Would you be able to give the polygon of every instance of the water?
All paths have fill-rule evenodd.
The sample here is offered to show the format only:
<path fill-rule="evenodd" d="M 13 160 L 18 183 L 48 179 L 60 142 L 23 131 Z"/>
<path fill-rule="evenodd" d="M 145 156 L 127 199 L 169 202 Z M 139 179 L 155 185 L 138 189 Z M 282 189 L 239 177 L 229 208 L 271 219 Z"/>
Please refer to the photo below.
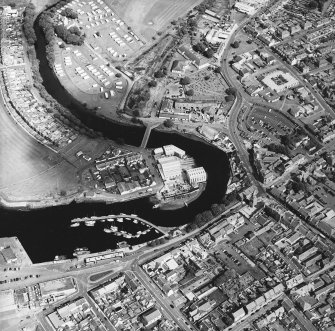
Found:
<path fill-rule="evenodd" d="M 125 240 L 123 237 L 116 237 L 103 231 L 103 224 L 92 227 L 81 226 L 77 228 L 70 228 L 70 222 L 73 218 L 91 216 L 101 216 L 120 213 L 135 214 L 157 225 L 166 226 L 176 226 L 188 223 L 193 220 L 195 215 L 210 208 L 213 203 L 221 202 L 224 196 L 229 176 L 229 162 L 226 154 L 218 149 L 198 139 L 193 139 L 174 133 L 166 133 L 153 130 L 148 143 L 148 149 L 168 144 L 173 144 L 185 150 L 187 154 L 195 158 L 196 162 L 204 167 L 208 175 L 206 189 L 199 198 L 191 203 L 186 207 L 176 210 L 165 210 L 153 209 L 148 197 L 132 201 L 110 205 L 99 203 L 71 204 L 67 206 L 62 206 L 30 211 L 20 211 L 0 209 L 0 237 L 17 236 L 34 263 L 52 260 L 54 256 L 63 254 L 70 256 L 76 247 L 87 247 L 93 252 L 101 251 L 110 248 L 115 248 L 117 241 Z M 40 61 L 40 70 L 46 89 L 58 102 L 67 107 L 87 125 L 93 129 L 101 131 L 107 137 L 114 140 L 121 137 L 129 144 L 139 146 L 144 133 L 144 128 L 128 126 L 110 122 L 93 116 L 85 111 L 63 88 L 59 83 L 48 66 L 45 57 L 44 39 L 39 30 L 35 27 L 38 39 L 38 43 L 36 47 L 37 55 Z M 131 244 L 137 244 L 158 237 L 154 231 L 135 239 L 126 240 Z"/>

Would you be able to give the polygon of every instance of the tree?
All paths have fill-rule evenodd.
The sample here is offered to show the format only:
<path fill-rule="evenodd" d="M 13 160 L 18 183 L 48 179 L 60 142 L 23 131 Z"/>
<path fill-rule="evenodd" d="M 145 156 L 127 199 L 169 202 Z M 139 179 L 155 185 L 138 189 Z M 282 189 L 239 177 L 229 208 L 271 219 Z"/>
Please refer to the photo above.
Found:
<path fill-rule="evenodd" d="M 157 81 L 153 80 L 151 80 L 148 84 L 149 87 L 156 87 L 157 85 Z"/>
<path fill-rule="evenodd" d="M 214 53 L 213 49 L 209 48 L 207 48 L 207 50 L 202 54 L 208 58 L 212 58 L 214 54 Z"/>
<path fill-rule="evenodd" d="M 191 82 L 190 78 L 186 76 L 184 78 L 183 76 L 180 80 L 180 84 L 186 86 L 184 85 L 189 85 Z"/>
<path fill-rule="evenodd" d="M 226 89 L 226 93 L 229 95 L 231 95 L 236 96 L 237 92 L 237 89 L 233 87 L 228 87 L 230 88 Z"/>
<path fill-rule="evenodd" d="M 239 46 L 239 42 L 237 41 L 235 41 L 230 45 L 234 48 L 238 48 Z"/>
<path fill-rule="evenodd" d="M 170 119 L 166 119 L 163 124 L 164 124 L 164 126 L 168 128 L 172 128 L 174 125 L 173 121 Z"/>
<path fill-rule="evenodd" d="M 115 77 L 120 78 L 123 76 L 119 73 L 117 73 L 116 72 Z"/>
<path fill-rule="evenodd" d="M 221 73 L 221 68 L 220 67 L 216 67 L 214 70 L 214 73 Z"/>
<path fill-rule="evenodd" d="M 318 8 L 318 4 L 317 1 L 312 0 L 312 2 L 311 0 L 308 4 L 308 8 L 312 10 L 314 10 Z"/>
<path fill-rule="evenodd" d="M 230 102 L 234 101 L 234 96 L 233 95 L 229 95 L 225 97 L 225 100 L 226 102 Z"/>
<path fill-rule="evenodd" d="M 193 96 L 194 94 L 194 90 L 192 89 L 187 90 L 185 93 L 187 96 Z"/>
<path fill-rule="evenodd" d="M 65 8 L 61 13 L 61 15 L 66 16 L 68 18 L 73 19 L 77 19 L 78 17 L 78 15 L 73 9 L 69 8 Z"/>

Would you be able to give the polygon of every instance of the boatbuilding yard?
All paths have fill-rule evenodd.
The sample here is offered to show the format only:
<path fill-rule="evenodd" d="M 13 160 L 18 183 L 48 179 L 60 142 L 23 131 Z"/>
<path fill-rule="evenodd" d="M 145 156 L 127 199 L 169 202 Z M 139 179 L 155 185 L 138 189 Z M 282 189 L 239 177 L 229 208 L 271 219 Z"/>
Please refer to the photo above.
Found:
<path fill-rule="evenodd" d="M 167 145 L 160 148 L 153 149 L 154 157 L 158 165 L 158 168 L 164 181 L 164 187 L 160 192 L 163 200 L 178 199 L 184 198 L 191 193 L 199 190 L 199 185 L 206 182 L 207 178 L 207 175 L 203 167 L 196 167 L 194 159 L 186 155 L 185 151 L 173 145 Z"/>

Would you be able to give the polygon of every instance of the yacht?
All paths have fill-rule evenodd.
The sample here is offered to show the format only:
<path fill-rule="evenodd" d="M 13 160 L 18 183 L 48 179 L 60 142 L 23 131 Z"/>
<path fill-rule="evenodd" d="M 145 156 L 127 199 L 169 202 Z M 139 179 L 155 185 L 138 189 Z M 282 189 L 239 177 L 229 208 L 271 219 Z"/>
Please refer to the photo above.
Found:
<path fill-rule="evenodd" d="M 74 222 L 76 223 L 73 223 L 69 226 L 72 227 L 77 227 L 81 224 L 78 222 Z"/>
<path fill-rule="evenodd" d="M 119 217 L 119 219 L 118 217 L 116 221 L 119 222 L 123 222 L 123 218 L 121 217 Z"/>
<path fill-rule="evenodd" d="M 137 217 L 139 216 L 135 214 L 131 214 L 131 216 L 136 217 Z"/>
<path fill-rule="evenodd" d="M 119 232 L 115 232 L 116 237 L 117 236 L 121 236 L 121 233 Z"/>
<path fill-rule="evenodd" d="M 132 219 L 128 217 L 124 218 L 127 220 L 131 220 Z"/>
<path fill-rule="evenodd" d="M 138 220 L 137 219 L 133 219 L 133 221 L 136 225 L 138 222 Z"/>
<path fill-rule="evenodd" d="M 116 226 L 111 226 L 110 228 L 111 232 L 117 232 L 118 231 L 118 227 Z"/>
<path fill-rule="evenodd" d="M 88 254 L 91 252 L 87 249 L 89 248 L 84 247 L 82 248 L 76 248 L 74 251 L 73 255 L 76 256 L 82 255 L 84 254 Z"/>
<path fill-rule="evenodd" d="M 96 221 L 92 220 L 87 220 L 86 222 L 85 220 L 85 225 L 88 226 L 94 226 Z"/>
<path fill-rule="evenodd" d="M 113 232 L 112 231 L 112 230 L 108 228 L 104 228 L 104 232 L 109 233 Z"/>
<path fill-rule="evenodd" d="M 156 233 L 160 233 L 159 232 L 156 228 L 155 231 Z"/>
<path fill-rule="evenodd" d="M 128 238 L 132 238 L 132 235 L 128 233 L 127 233 L 123 235 L 125 236 L 123 237 Z"/>
<path fill-rule="evenodd" d="M 109 222 L 113 222 L 114 220 L 114 218 L 108 218 L 107 221 Z"/>

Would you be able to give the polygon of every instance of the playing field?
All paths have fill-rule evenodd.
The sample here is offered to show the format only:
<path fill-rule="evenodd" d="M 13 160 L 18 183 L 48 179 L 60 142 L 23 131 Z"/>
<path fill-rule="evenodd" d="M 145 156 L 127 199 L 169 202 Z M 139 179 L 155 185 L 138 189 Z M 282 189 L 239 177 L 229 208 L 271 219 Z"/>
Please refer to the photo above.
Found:
<path fill-rule="evenodd" d="M 110 4 L 111 8 L 115 10 L 118 15 L 125 20 L 125 22 L 135 30 L 135 32 L 143 36 L 148 42 L 155 35 L 157 31 L 162 31 L 171 21 L 176 19 L 179 17 L 184 15 L 190 10 L 201 2 L 201 0 L 105 0 L 105 2 Z"/>

